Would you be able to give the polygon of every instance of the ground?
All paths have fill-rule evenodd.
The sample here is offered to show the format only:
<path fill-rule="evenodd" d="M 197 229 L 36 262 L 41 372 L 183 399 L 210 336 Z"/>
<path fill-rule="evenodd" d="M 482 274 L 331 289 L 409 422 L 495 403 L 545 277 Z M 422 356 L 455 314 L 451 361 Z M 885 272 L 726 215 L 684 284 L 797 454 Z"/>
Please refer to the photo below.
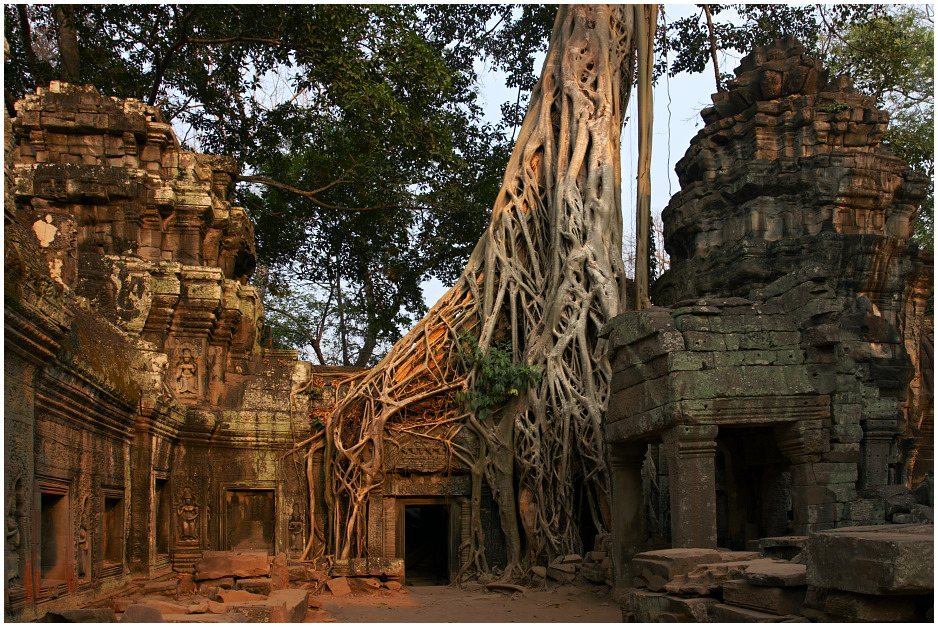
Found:
<path fill-rule="evenodd" d="M 585 587 L 564 585 L 549 588 L 529 589 L 524 593 L 477 590 L 461 590 L 453 586 L 415 586 L 398 591 L 354 592 L 350 595 L 335 598 L 328 593 L 310 599 L 310 605 L 319 604 L 320 610 L 310 609 L 306 622 L 394 623 L 429 622 L 553 622 L 572 623 L 621 622 L 621 612 L 609 595 L 608 588 L 597 586 L 595 591 Z"/>

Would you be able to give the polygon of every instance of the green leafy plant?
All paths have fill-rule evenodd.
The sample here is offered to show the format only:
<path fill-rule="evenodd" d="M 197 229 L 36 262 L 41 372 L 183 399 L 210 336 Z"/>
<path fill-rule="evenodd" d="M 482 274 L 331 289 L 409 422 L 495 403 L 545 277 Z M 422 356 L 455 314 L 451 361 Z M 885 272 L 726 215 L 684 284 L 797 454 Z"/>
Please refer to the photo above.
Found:
<path fill-rule="evenodd" d="M 530 385 L 539 381 L 542 375 L 540 367 L 520 364 L 513 361 L 510 343 L 496 344 L 484 350 L 480 347 L 477 339 L 471 335 L 462 334 L 460 354 L 471 370 L 475 368 L 476 376 L 472 389 L 458 395 L 458 400 L 467 402 L 471 411 L 475 412 L 483 420 L 512 397 L 517 397 Z"/>

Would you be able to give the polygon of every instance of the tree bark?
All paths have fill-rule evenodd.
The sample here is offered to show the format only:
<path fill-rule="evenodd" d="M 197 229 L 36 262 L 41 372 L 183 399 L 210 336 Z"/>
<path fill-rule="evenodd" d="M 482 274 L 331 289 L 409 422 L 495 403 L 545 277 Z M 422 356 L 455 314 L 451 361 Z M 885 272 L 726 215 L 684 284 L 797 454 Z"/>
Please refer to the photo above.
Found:
<path fill-rule="evenodd" d="M 492 213 L 492 220 L 456 284 L 377 366 L 350 379 L 348 392 L 340 397 L 327 424 L 336 453 L 332 471 L 336 518 L 350 531 L 335 552 L 364 555 L 366 532 L 361 507 L 385 479 L 385 450 L 405 434 L 440 440 L 478 477 L 481 468 L 499 507 L 499 517 L 509 545 L 505 580 L 518 577 L 537 561 L 583 550 L 578 520 L 572 507 L 585 492 L 592 503 L 608 502 L 609 479 L 604 457 L 601 423 L 609 393 L 610 369 L 600 329 L 621 310 L 625 278 L 621 255 L 620 132 L 635 67 L 633 31 L 638 20 L 647 19 L 647 10 L 629 5 L 561 5 L 540 79 L 534 91 Z M 462 337 L 474 335 L 483 351 L 497 343 L 509 343 L 515 361 L 540 369 L 541 379 L 481 421 L 456 397 L 460 390 L 475 389 L 480 375 L 462 354 Z M 536 549 L 522 558 L 516 493 L 524 490 L 527 512 L 536 511 Z M 593 507 L 595 529 L 609 529 L 608 507 Z M 473 527 L 471 559 L 485 569 L 478 557 L 481 529 Z M 473 511 L 473 525 L 484 524 Z M 472 506 L 479 507 L 474 488 Z"/>
<path fill-rule="evenodd" d="M 61 64 L 61 79 L 66 82 L 77 84 L 80 80 L 79 51 L 75 20 L 74 9 L 73 5 L 56 4 L 54 11 L 58 47 Z"/>

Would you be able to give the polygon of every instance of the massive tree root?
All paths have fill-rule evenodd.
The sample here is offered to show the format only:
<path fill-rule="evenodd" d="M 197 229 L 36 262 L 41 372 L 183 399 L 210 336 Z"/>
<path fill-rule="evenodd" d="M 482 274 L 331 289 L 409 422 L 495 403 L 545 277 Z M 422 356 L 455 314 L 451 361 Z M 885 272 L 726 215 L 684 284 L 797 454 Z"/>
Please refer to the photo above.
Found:
<path fill-rule="evenodd" d="M 609 477 L 604 460 L 601 422 L 609 391 L 610 370 L 599 329 L 624 306 L 624 280 L 621 251 L 619 138 L 635 64 L 632 26 L 646 15 L 643 6 L 560 6 L 541 78 L 535 89 L 487 229 L 458 281 L 378 365 L 347 382 L 322 433 L 326 482 L 323 496 L 330 513 L 327 553 L 343 558 L 366 555 L 366 506 L 370 494 L 383 483 L 388 453 L 402 433 L 444 441 L 452 457 L 472 472 L 471 532 L 462 571 L 487 571 L 479 511 L 484 481 L 497 504 L 509 554 L 502 580 L 524 578 L 528 567 L 583 548 L 579 528 L 586 507 L 598 533 L 608 528 Z M 477 338 L 480 348 L 509 344 L 515 362 L 540 367 L 541 378 L 490 414 L 470 413 L 458 393 L 475 388 L 480 376 L 460 345 L 467 334 Z"/>

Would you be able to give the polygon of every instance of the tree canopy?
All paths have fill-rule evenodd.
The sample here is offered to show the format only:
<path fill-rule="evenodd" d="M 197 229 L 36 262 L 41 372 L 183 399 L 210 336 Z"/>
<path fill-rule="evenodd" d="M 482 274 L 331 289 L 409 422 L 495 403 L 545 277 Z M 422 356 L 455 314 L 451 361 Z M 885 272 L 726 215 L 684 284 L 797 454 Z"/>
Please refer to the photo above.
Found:
<path fill-rule="evenodd" d="M 454 281 L 486 225 L 512 142 L 536 80 L 535 55 L 545 50 L 557 8 L 549 5 L 149 5 L 9 5 L 5 5 L 5 35 L 11 51 L 5 62 L 5 104 L 56 77 L 93 85 L 108 95 L 137 98 L 160 107 L 177 128 L 188 130 L 182 141 L 192 149 L 235 156 L 244 172 L 236 193 L 254 221 L 260 259 L 259 277 L 276 343 L 311 348 L 309 357 L 328 363 L 371 364 L 426 311 L 420 284 L 433 276 L 448 285 Z M 927 9 L 878 5 L 702 5 L 697 15 L 672 21 L 663 12 L 656 44 L 656 75 L 704 71 L 715 49 L 743 53 L 785 34 L 794 34 L 835 71 L 851 72 L 859 89 L 876 94 L 893 119 L 889 139 L 896 153 L 921 171 L 933 176 L 933 26 Z M 505 73 L 507 86 L 518 90 L 514 100 L 502 104 L 500 124 L 485 123 L 478 99 L 479 70 L 484 64 Z M 920 213 L 918 238 L 931 247 L 932 201 Z"/>

